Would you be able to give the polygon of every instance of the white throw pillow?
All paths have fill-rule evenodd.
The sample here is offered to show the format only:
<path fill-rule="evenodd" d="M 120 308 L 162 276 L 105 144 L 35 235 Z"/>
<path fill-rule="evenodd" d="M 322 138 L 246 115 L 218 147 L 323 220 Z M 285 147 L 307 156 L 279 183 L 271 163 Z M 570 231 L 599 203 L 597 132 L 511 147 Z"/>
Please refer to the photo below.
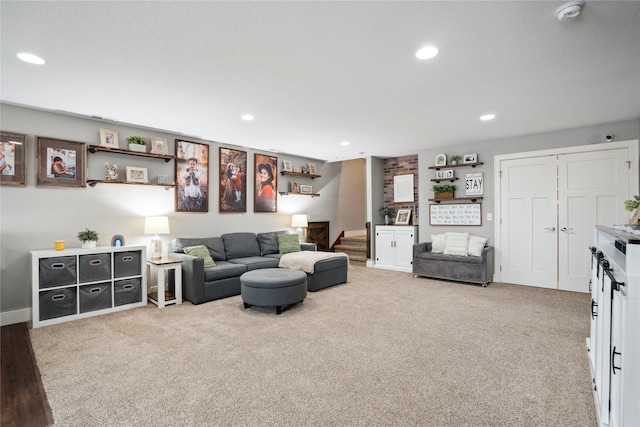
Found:
<path fill-rule="evenodd" d="M 431 252 L 434 253 L 443 253 L 443 252 L 445 248 L 445 234 L 431 234 L 432 245 Z"/>
<path fill-rule="evenodd" d="M 482 251 L 488 240 L 489 239 L 477 236 L 469 235 L 468 242 L 468 255 L 480 257 L 482 255 Z"/>
<path fill-rule="evenodd" d="M 447 232 L 445 235 L 445 244 L 444 255 L 450 255 L 467 256 L 468 240 L 469 234 L 465 233 Z"/>

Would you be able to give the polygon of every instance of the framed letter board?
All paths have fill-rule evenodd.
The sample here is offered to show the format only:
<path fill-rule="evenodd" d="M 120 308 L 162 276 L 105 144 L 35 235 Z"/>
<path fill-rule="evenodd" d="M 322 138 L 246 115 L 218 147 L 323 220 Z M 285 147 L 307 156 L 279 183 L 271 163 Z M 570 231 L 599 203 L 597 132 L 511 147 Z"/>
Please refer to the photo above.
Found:
<path fill-rule="evenodd" d="M 467 204 L 430 204 L 430 214 L 429 218 L 430 224 L 435 226 L 440 225 L 481 226 L 482 222 L 481 203 L 469 203 Z"/>

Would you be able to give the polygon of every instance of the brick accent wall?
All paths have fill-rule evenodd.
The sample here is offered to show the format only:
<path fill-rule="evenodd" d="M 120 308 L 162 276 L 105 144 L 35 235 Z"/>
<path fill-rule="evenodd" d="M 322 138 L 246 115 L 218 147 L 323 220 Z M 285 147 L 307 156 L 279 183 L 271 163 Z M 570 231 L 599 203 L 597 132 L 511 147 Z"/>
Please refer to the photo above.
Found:
<path fill-rule="evenodd" d="M 384 162 L 384 198 L 385 206 L 390 206 L 399 209 L 412 209 L 411 214 L 412 218 L 410 223 L 413 225 L 419 224 L 418 199 L 419 192 L 418 191 L 419 176 L 418 167 L 418 155 L 400 157 L 387 159 Z M 394 176 L 399 175 L 405 175 L 408 174 L 414 174 L 414 202 L 393 203 L 394 195 Z M 396 219 L 393 217 L 391 223 Z"/>

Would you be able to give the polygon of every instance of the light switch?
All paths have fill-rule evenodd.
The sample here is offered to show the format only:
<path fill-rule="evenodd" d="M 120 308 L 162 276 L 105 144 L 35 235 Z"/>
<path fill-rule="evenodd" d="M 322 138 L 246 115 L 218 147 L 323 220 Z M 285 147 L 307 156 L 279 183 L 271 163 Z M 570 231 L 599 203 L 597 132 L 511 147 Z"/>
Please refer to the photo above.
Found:
<path fill-rule="evenodd" d="M 493 214 L 491 213 L 487 213 L 487 221 L 492 221 L 493 219 Z"/>

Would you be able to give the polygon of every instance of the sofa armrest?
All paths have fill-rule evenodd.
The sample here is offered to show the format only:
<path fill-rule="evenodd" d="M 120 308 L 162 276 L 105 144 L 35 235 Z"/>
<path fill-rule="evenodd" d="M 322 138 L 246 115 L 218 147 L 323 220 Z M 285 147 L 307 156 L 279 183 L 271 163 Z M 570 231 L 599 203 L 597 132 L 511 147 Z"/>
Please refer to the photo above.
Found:
<path fill-rule="evenodd" d="M 421 242 L 423 243 L 418 243 L 413 245 L 413 253 L 414 257 L 417 253 L 424 252 L 430 252 L 431 250 L 431 242 Z"/>
<path fill-rule="evenodd" d="M 301 250 L 306 251 L 317 251 L 317 245 L 314 243 L 308 243 L 302 242 L 304 243 L 300 243 L 301 249 Z"/>
<path fill-rule="evenodd" d="M 169 254 L 170 257 L 182 260 L 182 281 L 184 298 L 195 304 L 205 302 L 204 287 L 204 259 L 181 253 L 173 252 Z"/>

